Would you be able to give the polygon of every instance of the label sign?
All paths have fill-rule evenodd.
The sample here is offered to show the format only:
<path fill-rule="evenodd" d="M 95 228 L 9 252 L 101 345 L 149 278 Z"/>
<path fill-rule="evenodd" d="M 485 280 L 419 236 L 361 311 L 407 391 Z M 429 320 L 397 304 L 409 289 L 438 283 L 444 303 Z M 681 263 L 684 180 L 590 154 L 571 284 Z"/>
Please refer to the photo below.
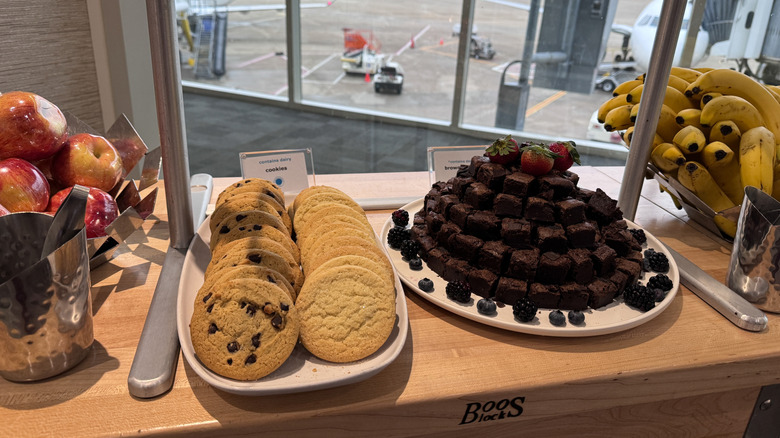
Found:
<path fill-rule="evenodd" d="M 511 399 L 503 399 L 495 401 L 477 402 L 468 403 L 459 425 L 496 421 L 520 416 L 523 412 L 523 404 L 526 398 L 522 396 Z"/>
<path fill-rule="evenodd" d="M 446 181 L 455 176 L 460 165 L 464 164 L 469 165 L 472 157 L 476 155 L 483 155 L 485 150 L 485 146 L 454 146 L 452 147 L 432 147 L 428 148 L 429 169 L 431 173 L 431 184 L 440 181 Z"/>
<path fill-rule="evenodd" d="M 309 152 L 305 149 L 291 150 L 262 152 L 240 153 L 242 178 L 262 178 L 273 182 L 277 185 L 286 193 L 298 193 L 309 186 L 306 158 Z"/>

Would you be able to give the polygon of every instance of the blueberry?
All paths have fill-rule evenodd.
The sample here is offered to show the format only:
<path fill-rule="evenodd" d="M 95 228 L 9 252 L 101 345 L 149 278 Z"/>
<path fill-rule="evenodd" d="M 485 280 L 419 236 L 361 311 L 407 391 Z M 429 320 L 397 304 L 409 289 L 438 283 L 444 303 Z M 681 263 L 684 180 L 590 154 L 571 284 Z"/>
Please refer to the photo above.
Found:
<path fill-rule="evenodd" d="M 583 323 L 584 323 L 585 317 L 584 313 L 581 311 L 577 310 L 573 310 L 568 313 L 568 318 L 571 323 L 575 325 L 579 325 Z"/>
<path fill-rule="evenodd" d="M 666 295 L 665 291 L 659 288 L 652 288 L 651 290 L 653 291 L 654 295 L 654 301 L 657 302 L 663 301 Z"/>
<path fill-rule="evenodd" d="M 496 313 L 496 303 L 490 298 L 486 299 L 482 298 L 477 303 L 477 309 L 480 314 L 490 315 Z"/>
<path fill-rule="evenodd" d="M 425 292 L 429 292 L 433 291 L 434 287 L 434 285 L 433 281 L 428 278 L 424 278 L 418 281 L 418 286 L 421 290 Z"/>
<path fill-rule="evenodd" d="M 549 316 L 549 320 L 551 324 L 557 326 L 561 326 L 565 325 L 566 321 L 566 318 L 563 313 L 559 310 L 554 310 L 550 312 Z"/>
<path fill-rule="evenodd" d="M 417 271 L 422 270 L 422 260 L 419 258 L 414 258 L 409 261 L 409 266 L 411 270 Z"/>

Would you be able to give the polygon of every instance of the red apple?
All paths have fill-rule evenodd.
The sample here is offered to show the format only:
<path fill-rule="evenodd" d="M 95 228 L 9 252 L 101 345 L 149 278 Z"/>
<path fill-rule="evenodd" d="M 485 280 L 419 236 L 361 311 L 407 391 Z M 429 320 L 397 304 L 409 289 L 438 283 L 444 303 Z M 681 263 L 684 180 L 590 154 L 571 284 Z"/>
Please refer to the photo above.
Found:
<path fill-rule="evenodd" d="M 0 160 L 8 158 L 20 158 L 31 161 L 45 158 L 54 155 L 62 146 L 67 138 L 67 123 L 65 117 L 58 107 L 44 98 L 33 93 L 17 91 L 0 94 Z"/>
<path fill-rule="evenodd" d="M 83 133 L 70 136 L 66 143 L 54 158 L 51 167 L 52 176 L 55 181 L 63 186 L 72 186 L 77 184 L 91 187 L 95 187 L 105 191 L 110 191 L 117 183 L 121 177 L 123 171 L 121 158 L 115 147 L 104 137 Z"/>
<path fill-rule="evenodd" d="M 49 199 L 50 187 L 42 172 L 26 160 L 15 158 L 8 158 L 0 162 L 0 202 L 9 212 L 36 211 L 41 212 L 45 210 Z"/>
<path fill-rule="evenodd" d="M 115 201 L 109 194 L 102 190 L 90 186 L 86 205 L 85 220 L 87 238 L 92 238 L 106 235 L 105 228 L 117 218 L 119 214 L 117 205 Z M 51 214 L 55 213 L 72 189 L 71 187 L 59 191 L 53 195 L 50 201 L 46 212 Z"/>

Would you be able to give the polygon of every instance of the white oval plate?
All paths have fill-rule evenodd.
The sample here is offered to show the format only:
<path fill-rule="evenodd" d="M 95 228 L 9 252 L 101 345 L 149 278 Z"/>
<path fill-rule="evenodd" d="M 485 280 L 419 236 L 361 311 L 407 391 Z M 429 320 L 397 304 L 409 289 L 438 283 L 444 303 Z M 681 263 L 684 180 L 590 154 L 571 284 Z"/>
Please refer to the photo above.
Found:
<path fill-rule="evenodd" d="M 511 306 L 506 305 L 499 307 L 495 315 L 484 315 L 477 312 L 476 301 L 482 297 L 474 295 L 470 303 L 462 304 L 447 298 L 445 292 L 447 282 L 423 263 L 423 269 L 419 271 L 411 270 L 407 262 L 402 259 L 400 251 L 392 249 L 387 245 L 387 234 L 394 225 L 389 217 L 383 227 L 381 235 L 383 243 L 402 282 L 423 298 L 442 308 L 471 320 L 502 329 L 531 334 L 564 337 L 581 337 L 608 334 L 630 329 L 651 320 L 667 308 L 674 298 L 679 287 L 679 273 L 677 265 L 671 255 L 659 241 L 646 231 L 647 241 L 646 247 L 665 254 L 669 260 L 670 269 L 667 274 L 673 282 L 673 287 L 662 301 L 649 311 L 642 312 L 626 305 L 620 297 L 603 308 L 584 310 L 585 322 L 580 325 L 573 325 L 567 320 L 565 326 L 553 326 L 549 320 L 549 314 L 552 309 L 540 309 L 535 319 L 527 323 L 520 322 L 514 318 Z M 414 214 L 422 208 L 423 202 L 422 198 L 401 207 L 409 213 L 411 222 Z M 426 277 L 434 281 L 434 291 L 425 293 L 418 286 L 418 281 Z M 643 272 L 640 280 L 644 284 L 654 273 Z M 626 220 L 630 228 L 641 228 L 632 222 Z"/>
<path fill-rule="evenodd" d="M 387 341 L 377 352 L 362 360 L 348 363 L 334 363 L 321 360 L 312 355 L 299 343 L 287 360 L 281 367 L 270 374 L 256 381 L 240 381 L 221 376 L 206 368 L 197 358 L 192 345 L 189 327 L 196 295 L 203 282 L 203 275 L 210 260 L 210 230 L 207 220 L 202 223 L 192 241 L 185 257 L 177 300 L 177 325 L 179 338 L 183 355 L 196 373 L 212 386 L 227 392 L 244 395 L 265 395 L 304 392 L 345 385 L 364 380 L 376 374 L 395 360 L 403 348 L 408 333 L 408 315 L 403 289 L 397 274 L 395 275 L 396 303 L 396 323 Z"/>

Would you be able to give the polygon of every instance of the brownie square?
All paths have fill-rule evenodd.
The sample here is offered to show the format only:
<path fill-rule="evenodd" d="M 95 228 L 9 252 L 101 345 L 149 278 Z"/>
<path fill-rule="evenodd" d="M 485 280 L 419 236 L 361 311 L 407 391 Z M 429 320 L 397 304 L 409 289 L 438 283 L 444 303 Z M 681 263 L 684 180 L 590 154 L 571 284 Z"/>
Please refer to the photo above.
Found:
<path fill-rule="evenodd" d="M 528 197 L 526 205 L 524 215 L 528 219 L 543 222 L 555 222 L 555 215 L 554 204 L 547 200 L 537 197 Z"/>
<path fill-rule="evenodd" d="M 425 210 L 421 210 L 414 214 L 412 224 L 415 225 L 424 225 L 425 223 Z"/>
<path fill-rule="evenodd" d="M 449 219 L 459 227 L 462 229 L 466 229 L 467 219 L 473 210 L 473 206 L 472 208 L 469 204 L 459 203 L 451 207 L 449 211 Z"/>
<path fill-rule="evenodd" d="M 641 266 L 643 264 L 643 260 L 644 258 L 642 252 L 637 250 L 636 251 L 632 250 L 624 257 L 627 259 L 635 262 Z"/>
<path fill-rule="evenodd" d="M 453 234 L 448 241 L 448 247 L 452 255 L 453 255 L 469 262 L 475 260 L 484 241 L 476 237 L 465 234 Z"/>
<path fill-rule="evenodd" d="M 431 270 L 442 276 L 445 269 L 446 264 L 451 258 L 448 251 L 446 249 L 438 248 L 434 248 L 428 252 L 426 263 Z"/>
<path fill-rule="evenodd" d="M 492 271 L 492 272 L 501 274 L 505 271 L 511 252 L 511 248 L 500 241 L 486 241 L 480 249 L 477 261 L 478 266 Z"/>
<path fill-rule="evenodd" d="M 424 224 L 420 225 L 413 225 L 410 229 L 410 236 L 412 240 L 419 241 L 423 237 L 428 236 L 428 231 L 426 226 Z"/>
<path fill-rule="evenodd" d="M 616 269 L 626 274 L 629 278 L 629 284 L 631 284 L 639 279 L 642 273 L 642 266 L 641 262 L 637 262 L 633 260 L 625 258 L 618 258 L 616 261 Z"/>
<path fill-rule="evenodd" d="M 475 181 L 474 178 L 468 177 L 458 177 L 453 180 L 452 185 L 452 191 L 454 195 L 458 196 L 459 199 L 462 199 L 464 194 L 467 187 Z"/>
<path fill-rule="evenodd" d="M 633 244 L 636 244 L 636 241 L 631 233 L 626 230 L 613 229 L 603 232 L 604 243 L 614 249 L 620 257 L 627 255 L 629 251 L 634 250 Z"/>
<path fill-rule="evenodd" d="M 616 295 L 620 295 L 624 290 L 629 283 L 629 276 L 625 273 L 619 270 L 614 270 L 608 279 L 611 282 L 616 286 L 617 290 Z"/>
<path fill-rule="evenodd" d="M 495 287 L 498 281 L 498 276 L 494 273 L 486 269 L 476 269 L 478 270 L 471 269 L 467 275 L 467 281 L 471 288 L 472 292 L 484 298 L 488 298 L 493 296 Z"/>
<path fill-rule="evenodd" d="M 506 168 L 500 164 L 490 162 L 482 164 L 477 171 L 476 180 L 487 186 L 492 190 L 498 192 L 502 191 L 504 180 L 508 173 Z"/>
<path fill-rule="evenodd" d="M 589 299 L 589 306 L 594 309 L 602 307 L 612 302 L 617 292 L 617 287 L 611 282 L 602 278 L 597 278 L 596 280 L 589 284 L 587 288 L 590 296 Z"/>
<path fill-rule="evenodd" d="M 542 253 L 552 251 L 560 253 L 565 253 L 568 249 L 566 237 L 563 227 L 559 224 L 555 224 L 547 226 L 539 226 L 536 230 L 538 247 Z"/>
<path fill-rule="evenodd" d="M 462 178 L 467 178 L 469 177 L 468 172 L 468 168 L 470 167 L 466 164 L 461 164 L 456 172 L 456 176 Z"/>
<path fill-rule="evenodd" d="M 460 259 L 451 257 L 445 264 L 443 272 L 440 274 L 447 282 L 458 281 L 466 281 L 468 272 L 471 269 L 469 264 L 465 261 Z"/>
<path fill-rule="evenodd" d="M 532 249 L 524 250 L 516 250 L 511 253 L 509 263 L 506 271 L 507 275 L 518 279 L 530 281 L 534 280 L 539 259 L 540 253 L 536 247 Z"/>
<path fill-rule="evenodd" d="M 471 234 L 485 240 L 496 240 L 501 238 L 501 219 L 491 212 L 487 211 L 476 211 L 467 217 L 467 224 L 466 231 Z"/>
<path fill-rule="evenodd" d="M 444 216 L 441 215 L 431 210 L 426 216 L 426 225 L 428 230 L 428 234 L 432 236 L 432 237 L 436 235 L 443 224 L 446 222 Z"/>
<path fill-rule="evenodd" d="M 597 275 L 604 275 L 614 269 L 617 253 L 609 246 L 601 244 L 596 249 L 592 251 L 592 258 Z"/>
<path fill-rule="evenodd" d="M 539 307 L 543 308 L 556 309 L 558 308 L 560 299 L 560 293 L 556 285 L 547 285 L 539 283 L 534 283 L 530 285 L 527 296 L 531 300 Z"/>
<path fill-rule="evenodd" d="M 574 191 L 575 187 L 571 181 L 558 175 L 550 173 L 539 178 L 540 188 L 540 192 L 543 192 L 551 190 L 554 192 L 553 199 L 562 199 L 568 197 Z"/>
<path fill-rule="evenodd" d="M 527 282 L 525 281 L 507 277 L 500 277 L 497 284 L 495 294 L 495 300 L 506 304 L 510 306 L 515 304 L 519 298 L 526 297 L 527 291 Z"/>
<path fill-rule="evenodd" d="M 463 199 L 464 202 L 479 210 L 488 210 L 492 209 L 494 194 L 495 193 L 484 184 L 476 182 L 466 188 Z"/>
<path fill-rule="evenodd" d="M 469 165 L 467 172 L 468 176 L 475 177 L 479 169 L 482 165 L 490 162 L 488 157 L 484 156 L 473 156 Z"/>
<path fill-rule="evenodd" d="M 567 170 L 568 171 L 561 172 L 561 176 L 571 181 L 574 185 L 576 187 L 579 181 L 579 177 L 577 174 Z"/>
<path fill-rule="evenodd" d="M 518 249 L 529 248 L 531 245 L 532 233 L 533 229 L 531 223 L 524 219 L 504 218 L 501 223 L 501 237 L 506 244 Z"/>
<path fill-rule="evenodd" d="M 572 263 L 568 256 L 553 252 L 546 252 L 541 255 L 537 269 L 535 280 L 545 284 L 561 284 L 565 282 Z"/>
<path fill-rule="evenodd" d="M 555 204 L 559 212 L 558 217 L 559 221 L 563 226 L 568 226 L 582 222 L 586 220 L 585 210 L 586 206 L 585 202 L 575 199 L 566 199 Z"/>
<path fill-rule="evenodd" d="M 456 225 L 452 223 L 445 223 L 440 229 L 436 236 L 436 241 L 441 245 L 449 249 L 449 241 L 450 237 L 456 234 L 461 234 L 462 230 Z"/>
<path fill-rule="evenodd" d="M 493 210 L 497 216 L 501 216 L 514 217 L 518 218 L 523 217 L 523 202 L 522 198 L 504 193 L 500 193 L 494 198 Z"/>
<path fill-rule="evenodd" d="M 428 252 L 435 248 L 436 248 L 437 244 L 435 240 L 429 236 L 426 235 L 412 240 L 414 240 L 418 243 L 419 247 L 418 253 L 423 260 L 427 259 Z"/>
<path fill-rule="evenodd" d="M 521 197 L 526 197 L 536 194 L 538 183 L 534 176 L 520 172 L 515 172 L 505 177 L 504 181 L 503 192 L 509 194 Z"/>
<path fill-rule="evenodd" d="M 596 220 L 600 223 L 610 223 L 617 210 L 617 201 L 613 200 L 604 192 L 600 189 L 596 189 L 595 193 L 590 198 L 588 202 L 588 210 L 590 217 Z"/>
<path fill-rule="evenodd" d="M 579 189 L 575 191 L 574 198 L 575 198 L 582 201 L 587 204 L 592 196 L 595 192 L 591 190 L 582 188 L 579 188 Z"/>
<path fill-rule="evenodd" d="M 568 252 L 569 257 L 572 261 L 572 265 L 570 271 L 570 278 L 575 282 L 582 285 L 589 283 L 594 278 L 594 266 L 590 251 L 583 249 L 573 249 Z"/>
<path fill-rule="evenodd" d="M 575 283 L 567 283 L 559 286 L 560 300 L 558 305 L 561 310 L 582 310 L 587 309 L 588 305 L 589 296 L 587 288 L 583 285 Z"/>
<path fill-rule="evenodd" d="M 574 248 L 590 248 L 594 246 L 596 242 L 595 238 L 596 236 L 596 229 L 590 222 L 582 222 L 577 224 L 571 225 L 566 228 L 566 233 L 570 246 Z"/>
<path fill-rule="evenodd" d="M 433 210 L 447 218 L 449 209 L 454 205 L 460 202 L 458 198 L 455 194 L 440 196 Z"/>

